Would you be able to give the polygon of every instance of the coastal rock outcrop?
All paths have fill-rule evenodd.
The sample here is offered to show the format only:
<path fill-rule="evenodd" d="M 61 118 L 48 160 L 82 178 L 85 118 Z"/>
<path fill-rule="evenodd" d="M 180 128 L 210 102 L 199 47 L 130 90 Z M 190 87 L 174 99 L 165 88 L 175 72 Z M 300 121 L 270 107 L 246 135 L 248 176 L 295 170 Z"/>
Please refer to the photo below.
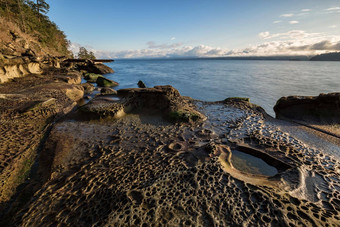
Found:
<path fill-rule="evenodd" d="M 182 97 L 178 91 L 171 86 L 156 86 L 153 88 L 137 88 L 121 89 L 117 91 L 117 97 L 113 99 L 112 97 L 98 96 L 85 105 L 80 108 L 80 113 L 86 113 L 86 117 L 95 118 L 120 117 L 127 113 L 147 113 L 160 114 L 172 122 L 186 122 L 191 123 L 206 119 L 206 117 L 195 109 L 188 99 Z M 106 87 L 104 93 L 108 91 Z"/>
<path fill-rule="evenodd" d="M 114 73 L 114 70 L 111 68 L 101 63 L 96 63 L 90 60 L 87 60 L 85 63 L 81 64 L 77 64 L 77 66 L 76 66 L 78 70 L 85 70 L 90 73 L 101 74 L 105 74 Z"/>
<path fill-rule="evenodd" d="M 53 71 L 60 68 L 60 64 L 61 58 L 55 57 L 46 57 L 24 56 L 4 56 L 0 54 L 0 83 L 4 83 L 14 78 L 25 76 L 32 74 L 41 74 L 47 72 Z M 78 83 L 80 79 L 78 79 L 73 83 Z M 75 73 L 76 72 L 71 72 L 70 75 Z"/>
<path fill-rule="evenodd" d="M 118 90 L 118 95 L 125 97 L 127 97 L 126 105 L 133 111 L 149 110 L 162 112 L 167 119 L 174 122 L 195 122 L 200 120 L 204 120 L 207 118 L 205 116 L 197 111 L 190 105 L 190 101 L 181 96 L 178 90 L 169 85 L 165 86 L 156 86 L 153 88 L 138 88 L 122 89 Z"/>
<path fill-rule="evenodd" d="M 340 93 L 329 93 L 327 94 L 321 94 L 318 96 L 293 96 L 283 97 L 279 99 L 274 107 L 274 110 L 276 114 L 276 118 L 281 119 L 289 119 L 325 123 L 340 123 Z"/>
<path fill-rule="evenodd" d="M 35 62 L 32 62 L 28 63 L 19 64 L 9 65 L 5 65 L 1 67 L 0 68 L 0 83 L 3 83 L 8 81 L 11 79 L 24 76 L 31 74 L 40 74 L 43 72 L 39 63 Z"/>

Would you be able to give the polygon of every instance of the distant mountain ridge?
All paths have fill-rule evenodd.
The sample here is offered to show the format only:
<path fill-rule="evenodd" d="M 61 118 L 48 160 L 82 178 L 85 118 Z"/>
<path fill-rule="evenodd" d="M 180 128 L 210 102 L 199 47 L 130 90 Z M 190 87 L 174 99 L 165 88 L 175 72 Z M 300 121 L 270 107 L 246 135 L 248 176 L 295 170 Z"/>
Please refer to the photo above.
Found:
<path fill-rule="evenodd" d="M 332 52 L 334 53 L 329 53 L 317 55 L 311 58 L 310 61 L 340 61 L 340 52 Z"/>

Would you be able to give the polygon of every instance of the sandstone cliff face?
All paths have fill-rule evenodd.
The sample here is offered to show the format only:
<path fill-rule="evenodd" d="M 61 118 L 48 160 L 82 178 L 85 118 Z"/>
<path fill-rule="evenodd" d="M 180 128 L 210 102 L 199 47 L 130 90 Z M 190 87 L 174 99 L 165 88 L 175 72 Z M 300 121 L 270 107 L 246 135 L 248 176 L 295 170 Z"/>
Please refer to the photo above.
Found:
<path fill-rule="evenodd" d="M 1 67 L 0 68 L 0 83 L 3 83 L 9 81 L 9 80 L 17 77 L 21 77 L 30 74 L 41 74 L 42 72 L 41 65 L 38 63 L 30 63 L 26 64 L 12 65 L 8 65 Z"/>
<path fill-rule="evenodd" d="M 25 57 L 7 56 L 1 56 L 0 63 L 0 84 L 7 82 L 13 78 L 22 77 L 31 74 L 41 74 L 45 71 L 50 68 L 60 68 L 60 63 L 63 59 L 54 57 L 54 58 Z"/>

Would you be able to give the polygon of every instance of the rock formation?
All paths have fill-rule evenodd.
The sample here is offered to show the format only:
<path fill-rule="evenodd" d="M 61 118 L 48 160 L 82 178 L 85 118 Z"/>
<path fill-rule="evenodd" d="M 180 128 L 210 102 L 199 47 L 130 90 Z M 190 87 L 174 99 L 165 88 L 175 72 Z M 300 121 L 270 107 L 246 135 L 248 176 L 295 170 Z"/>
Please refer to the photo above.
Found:
<path fill-rule="evenodd" d="M 109 117 L 113 117 L 115 118 L 120 117 L 128 113 L 144 113 L 144 112 L 160 114 L 167 119 L 174 122 L 184 122 L 193 123 L 205 119 L 205 116 L 194 109 L 189 100 L 182 97 L 176 89 L 171 86 L 156 86 L 153 88 L 134 88 L 117 90 L 118 95 L 116 101 L 109 97 L 98 96 L 85 105 L 80 108 L 81 112 L 86 113 L 86 117 L 104 118 Z"/>
<path fill-rule="evenodd" d="M 290 119 L 308 121 L 322 122 L 327 123 L 340 123 L 340 93 L 330 93 L 328 94 L 321 94 L 318 96 L 293 96 L 283 97 L 279 99 L 274 107 L 274 110 L 276 114 L 276 118 L 283 119 Z"/>
<path fill-rule="evenodd" d="M 78 69 L 79 70 L 84 70 L 90 73 L 99 74 L 103 74 L 114 73 L 114 70 L 111 68 L 105 65 L 100 63 L 96 63 L 90 60 L 86 60 L 88 61 L 82 64 L 76 64 L 76 66 Z"/>

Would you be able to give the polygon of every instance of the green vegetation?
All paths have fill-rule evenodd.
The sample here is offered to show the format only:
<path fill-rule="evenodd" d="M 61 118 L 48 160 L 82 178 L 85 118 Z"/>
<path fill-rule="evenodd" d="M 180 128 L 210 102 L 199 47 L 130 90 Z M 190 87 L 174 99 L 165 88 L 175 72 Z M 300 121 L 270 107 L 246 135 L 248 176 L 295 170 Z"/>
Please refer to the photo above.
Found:
<path fill-rule="evenodd" d="M 96 58 L 93 52 L 92 51 L 88 51 L 85 47 L 80 47 L 79 50 L 78 55 L 78 59 L 89 59 L 91 60 L 96 59 Z"/>
<path fill-rule="evenodd" d="M 173 122 L 188 122 L 193 121 L 193 122 L 197 121 L 200 117 L 197 114 L 185 111 L 177 110 L 179 111 L 173 111 L 169 113 L 169 119 Z"/>
<path fill-rule="evenodd" d="M 22 164 L 22 166 L 18 173 L 17 182 L 19 184 L 24 182 L 28 177 L 30 173 L 32 165 L 34 164 L 34 161 L 32 157 L 25 159 Z"/>
<path fill-rule="evenodd" d="M 98 77 L 102 77 L 102 75 L 93 73 L 87 73 L 84 75 L 84 79 L 88 81 L 86 82 L 95 83 L 97 81 Z"/>
<path fill-rule="evenodd" d="M 224 100 L 225 102 L 232 101 L 239 101 L 250 102 L 250 98 L 238 97 L 230 97 Z"/>
<path fill-rule="evenodd" d="M 49 5 L 43 0 L 0 0 L 0 18 L 4 19 L 5 21 L 12 22 L 18 26 L 22 32 L 27 34 L 37 39 L 43 48 L 47 48 L 52 49 L 60 55 L 70 55 L 70 52 L 68 50 L 69 42 L 66 38 L 65 34 L 61 31 L 55 23 L 49 20 L 49 18 L 45 15 L 49 10 Z"/>

